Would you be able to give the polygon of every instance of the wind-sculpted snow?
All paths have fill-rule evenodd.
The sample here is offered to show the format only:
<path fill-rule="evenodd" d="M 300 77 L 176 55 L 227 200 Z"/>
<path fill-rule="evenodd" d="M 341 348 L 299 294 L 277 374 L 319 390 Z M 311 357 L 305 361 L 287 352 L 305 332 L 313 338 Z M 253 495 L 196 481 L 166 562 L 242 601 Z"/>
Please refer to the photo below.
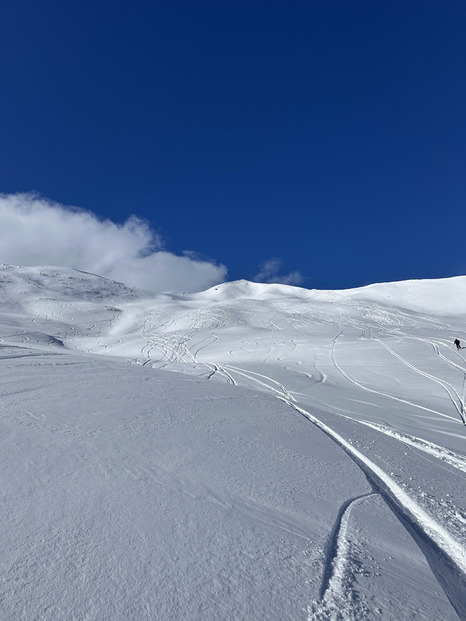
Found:
<path fill-rule="evenodd" d="M 320 291 L 242 281 L 227 283 L 197 294 L 152 294 L 73 269 L 0 267 L 0 420 L 2 427 L 2 501 L 0 619 L 281 619 L 325 620 L 466 618 L 466 469 L 465 354 L 453 346 L 454 338 L 466 339 L 466 278 L 389 283 L 345 291 Z"/>

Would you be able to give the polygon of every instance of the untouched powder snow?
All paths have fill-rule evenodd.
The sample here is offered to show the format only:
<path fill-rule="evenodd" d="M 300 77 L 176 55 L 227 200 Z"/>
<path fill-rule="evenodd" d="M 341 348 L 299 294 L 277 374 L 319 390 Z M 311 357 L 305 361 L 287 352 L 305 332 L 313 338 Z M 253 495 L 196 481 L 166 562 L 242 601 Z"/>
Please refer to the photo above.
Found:
<path fill-rule="evenodd" d="M 466 278 L 379 284 L 346 291 L 318 291 L 241 281 L 220 285 L 198 294 L 156 294 L 135 290 L 91 274 L 56 267 L 23 268 L 0 265 L 0 407 L 1 441 L 0 618 L 7 620 L 257 619 L 321 621 L 375 619 L 466 619 L 466 463 L 466 355 L 452 345 L 455 337 L 466 341 Z"/>

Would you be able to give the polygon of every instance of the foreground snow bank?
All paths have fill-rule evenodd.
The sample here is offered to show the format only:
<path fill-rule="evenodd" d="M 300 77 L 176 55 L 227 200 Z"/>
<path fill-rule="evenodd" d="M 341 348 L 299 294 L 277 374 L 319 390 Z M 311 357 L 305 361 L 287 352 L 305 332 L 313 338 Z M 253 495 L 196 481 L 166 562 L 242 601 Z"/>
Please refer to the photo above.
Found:
<path fill-rule="evenodd" d="M 297 619 L 317 595 L 322 576 L 314 558 L 325 542 L 342 502 L 369 489 L 366 480 L 356 467 L 345 464 L 345 454 L 301 417 L 290 416 L 287 406 L 269 397 L 164 372 L 64 355 L 32 355 L 26 349 L 3 351 L 1 411 L 2 447 L 0 454 L 2 478 L 2 592 L 0 612 L 1 619 L 228 619 Z"/>

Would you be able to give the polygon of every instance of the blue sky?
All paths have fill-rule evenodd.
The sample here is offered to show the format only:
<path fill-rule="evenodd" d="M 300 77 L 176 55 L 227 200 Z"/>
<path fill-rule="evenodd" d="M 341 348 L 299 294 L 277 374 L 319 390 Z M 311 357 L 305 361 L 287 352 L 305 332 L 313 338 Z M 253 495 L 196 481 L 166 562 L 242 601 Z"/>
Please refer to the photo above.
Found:
<path fill-rule="evenodd" d="M 286 1 L 156 1 L 132 3 L 82 0 L 78 3 L 51 1 L 14 0 L 3 7 L 0 23 L 1 47 L 0 192 L 35 192 L 59 203 L 81 207 L 121 225 L 133 214 L 149 221 L 166 251 L 178 256 L 188 249 L 226 266 L 229 278 L 281 278 L 311 288 L 346 288 L 381 281 L 452 276 L 466 273 L 464 244 L 466 180 L 466 5 L 459 1 Z"/>

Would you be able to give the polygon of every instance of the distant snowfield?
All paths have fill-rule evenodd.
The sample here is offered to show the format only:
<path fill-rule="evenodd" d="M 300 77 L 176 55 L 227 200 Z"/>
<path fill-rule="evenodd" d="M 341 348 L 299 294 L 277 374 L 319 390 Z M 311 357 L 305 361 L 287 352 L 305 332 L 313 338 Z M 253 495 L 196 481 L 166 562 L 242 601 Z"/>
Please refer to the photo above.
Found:
<path fill-rule="evenodd" d="M 0 620 L 212 620 L 227 619 L 262 620 L 466 619 L 466 413 L 465 404 L 466 352 L 453 347 L 455 337 L 466 340 L 466 278 L 381 284 L 347 291 L 321 291 L 245 282 L 226 283 L 199 294 L 158 295 L 135 290 L 91 274 L 60 268 L 22 268 L 3 265 L 0 269 L 0 411 L 1 435 Z"/>

